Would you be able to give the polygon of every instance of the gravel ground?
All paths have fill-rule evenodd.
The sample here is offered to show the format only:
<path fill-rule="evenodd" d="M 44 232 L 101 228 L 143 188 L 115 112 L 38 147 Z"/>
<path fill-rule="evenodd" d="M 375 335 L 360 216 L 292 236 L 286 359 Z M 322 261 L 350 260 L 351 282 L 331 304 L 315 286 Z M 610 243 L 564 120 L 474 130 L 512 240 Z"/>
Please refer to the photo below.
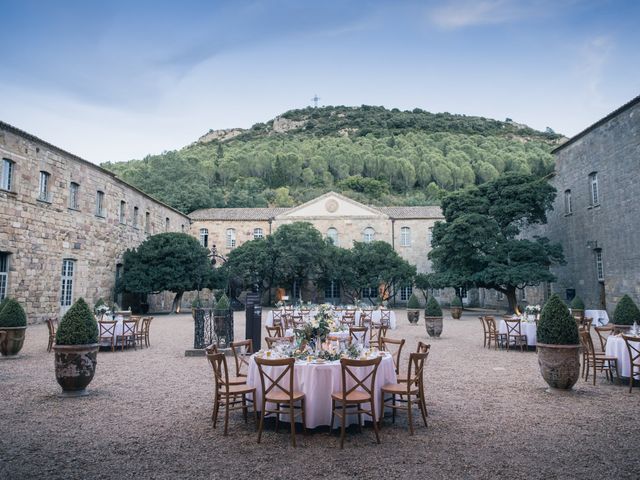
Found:
<path fill-rule="evenodd" d="M 203 357 L 185 357 L 183 352 L 193 344 L 191 315 L 156 316 L 151 328 L 152 348 L 118 352 L 99 352 L 97 372 L 86 398 L 60 399 L 53 366 L 53 353 L 46 353 L 47 334 L 46 325 L 29 326 L 26 343 L 17 359 L 0 359 L 0 479 L 43 478 L 227 478 L 259 475 L 264 478 L 395 478 L 406 477 L 451 478 L 492 478 L 503 475 L 518 478 L 640 478 L 637 446 L 640 441 L 640 390 L 607 384 L 602 375 L 595 386 L 580 380 L 571 394 L 549 394 L 538 370 L 535 352 L 485 350 L 482 346 L 482 330 L 475 313 L 466 312 L 461 321 L 446 319 L 442 338 L 428 340 L 422 318 L 418 326 L 409 326 L 404 311 L 397 311 L 399 327 L 390 336 L 407 339 L 407 351 L 413 351 L 419 339 L 432 344 L 426 376 L 429 428 L 419 424 L 413 437 L 408 434 L 405 416 L 400 416 L 395 426 L 387 420 L 381 432 L 381 445 L 376 444 L 371 430 L 349 432 L 342 452 L 337 437 L 320 430 L 298 438 L 298 449 L 291 448 L 286 427 L 277 434 L 270 428 L 258 446 L 253 423 L 244 424 L 240 412 L 232 414 L 229 437 L 223 437 L 221 429 L 213 429 L 210 422 L 213 385 L 209 365 Z M 243 338 L 244 314 L 236 313 L 236 338 Z"/>

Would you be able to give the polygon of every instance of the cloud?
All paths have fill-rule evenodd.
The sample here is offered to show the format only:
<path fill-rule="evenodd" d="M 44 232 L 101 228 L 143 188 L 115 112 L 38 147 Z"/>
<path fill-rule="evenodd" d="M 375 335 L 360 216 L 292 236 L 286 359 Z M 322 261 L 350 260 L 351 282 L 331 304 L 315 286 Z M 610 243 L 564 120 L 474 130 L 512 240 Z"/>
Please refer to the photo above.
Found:
<path fill-rule="evenodd" d="M 440 6 L 427 10 L 427 17 L 430 22 L 443 29 L 454 29 L 482 25 L 487 25 L 508 23 L 542 15 L 551 6 L 550 2 L 543 0 L 524 1 L 508 0 L 451 0 Z"/>

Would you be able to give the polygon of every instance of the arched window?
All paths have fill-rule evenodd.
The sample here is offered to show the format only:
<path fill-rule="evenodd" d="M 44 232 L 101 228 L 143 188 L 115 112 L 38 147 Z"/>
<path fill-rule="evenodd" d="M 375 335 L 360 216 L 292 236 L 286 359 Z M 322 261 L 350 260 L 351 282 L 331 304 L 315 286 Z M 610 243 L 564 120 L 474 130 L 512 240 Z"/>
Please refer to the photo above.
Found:
<path fill-rule="evenodd" d="M 363 234 L 363 242 L 368 243 L 373 242 L 375 238 L 375 231 L 372 227 L 368 227 L 364 229 Z"/>
<path fill-rule="evenodd" d="M 230 228 L 226 230 L 226 244 L 227 248 L 235 248 L 236 244 L 236 234 L 234 228 Z"/>
<path fill-rule="evenodd" d="M 263 229 L 261 228 L 254 228 L 253 233 L 253 238 L 256 239 L 260 239 L 264 237 Z"/>
<path fill-rule="evenodd" d="M 571 191 L 572 190 L 568 189 L 564 191 L 564 204 L 565 214 L 567 215 L 572 213 L 572 202 Z"/>
<path fill-rule="evenodd" d="M 403 246 L 410 246 L 411 244 L 411 231 L 409 227 L 402 227 L 400 233 L 400 245 Z"/>
<path fill-rule="evenodd" d="M 336 228 L 330 227 L 327 231 L 327 238 L 331 241 L 334 246 L 338 246 L 338 232 Z"/>
<path fill-rule="evenodd" d="M 591 199 L 591 205 L 594 206 L 599 205 L 600 202 L 598 180 L 597 172 L 592 172 L 589 176 L 590 195 Z"/>
<path fill-rule="evenodd" d="M 203 247 L 208 248 L 208 229 L 206 228 L 201 228 L 200 231 L 200 242 Z"/>

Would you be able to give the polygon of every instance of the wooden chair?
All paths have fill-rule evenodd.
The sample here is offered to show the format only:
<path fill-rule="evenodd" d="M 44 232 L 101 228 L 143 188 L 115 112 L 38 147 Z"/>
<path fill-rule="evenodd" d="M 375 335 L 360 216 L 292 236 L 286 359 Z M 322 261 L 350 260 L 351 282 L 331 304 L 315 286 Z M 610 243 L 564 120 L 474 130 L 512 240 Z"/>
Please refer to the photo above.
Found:
<path fill-rule="evenodd" d="M 594 327 L 594 330 L 598 336 L 602 352 L 606 352 L 606 345 L 608 336 L 613 332 L 614 328 L 612 324 L 610 324 L 603 326 L 598 326 Z"/>
<path fill-rule="evenodd" d="M 410 434 L 414 435 L 412 412 L 412 398 L 415 397 L 415 402 L 420 410 L 425 427 L 427 427 L 427 412 L 424 394 L 424 384 L 423 377 L 425 361 L 428 355 L 427 353 L 411 353 L 410 355 L 407 375 L 401 382 L 383 385 L 382 390 L 383 399 L 382 412 L 380 416 L 380 425 L 382 425 L 384 408 L 388 407 L 392 409 L 392 413 L 393 423 L 395 423 L 396 410 L 403 410 L 407 411 Z M 385 394 L 391 395 L 391 397 L 384 399 Z M 387 404 L 388 400 L 393 403 Z"/>
<path fill-rule="evenodd" d="M 123 351 L 126 344 L 132 344 L 135 350 L 136 348 L 136 334 L 137 320 L 133 319 L 129 319 L 122 322 L 123 329 L 122 334 L 117 337 L 121 340 L 121 351 Z"/>
<path fill-rule="evenodd" d="M 381 325 L 376 326 L 375 324 L 371 324 L 369 328 L 370 337 L 369 346 L 375 346 L 382 350 L 383 349 L 380 343 L 380 339 L 386 336 L 388 329 L 388 327 Z"/>
<path fill-rule="evenodd" d="M 377 443 L 380 443 L 378 428 L 378 422 L 376 418 L 375 399 L 374 389 L 377 370 L 381 361 L 381 356 L 368 360 L 359 360 L 344 358 L 340 359 L 341 367 L 342 391 L 332 393 L 332 413 L 330 429 L 332 429 L 336 415 L 341 419 L 341 429 L 340 448 L 344 448 L 344 441 L 346 430 L 346 419 L 348 415 L 357 414 L 360 429 L 362 425 L 362 413 L 371 416 Z M 361 373 L 361 369 L 370 369 L 367 374 Z M 364 408 L 365 404 L 369 404 L 369 408 Z M 353 385 L 348 388 L 348 384 Z"/>
<path fill-rule="evenodd" d="M 246 378 L 248 374 L 243 371 L 244 366 L 248 371 L 249 364 L 249 360 L 253 352 L 253 345 L 251 339 L 245 339 L 247 340 L 232 342 L 231 347 L 234 357 L 235 361 L 236 373 L 236 377 L 242 377 Z"/>
<path fill-rule="evenodd" d="M 416 353 L 429 353 L 431 344 L 426 344 L 421 341 L 419 341 L 417 345 Z"/>
<path fill-rule="evenodd" d="M 381 316 L 380 319 L 380 324 L 387 327 L 390 327 L 391 317 L 391 310 L 387 310 L 383 309 L 379 311 Z"/>
<path fill-rule="evenodd" d="M 259 370 L 262 393 L 262 402 L 257 441 L 260 444 L 266 414 L 272 413 L 276 415 L 276 432 L 278 428 L 280 414 L 288 414 L 290 418 L 291 434 L 291 440 L 294 447 L 296 447 L 295 422 L 296 416 L 300 415 L 302 419 L 303 429 L 306 434 L 305 407 L 305 394 L 294 390 L 294 368 L 295 358 L 269 359 L 256 357 L 255 360 Z M 275 367 L 275 373 L 271 374 L 265 370 L 265 367 Z M 267 404 L 272 404 L 276 407 L 267 408 Z M 299 401 L 299 407 L 295 403 Z"/>
<path fill-rule="evenodd" d="M 142 345 L 143 340 L 146 347 L 150 347 L 150 325 L 154 317 L 150 316 L 142 317 L 142 326 L 138 333 L 138 337 L 140 341 L 140 345 Z"/>
<path fill-rule="evenodd" d="M 215 384 L 214 406 L 212 416 L 213 428 L 216 428 L 219 410 L 221 406 L 225 408 L 225 414 L 224 435 L 228 435 L 229 411 L 242 409 L 245 422 L 247 424 L 248 414 L 247 395 L 255 396 L 256 389 L 245 384 L 241 385 L 234 385 L 229 382 L 228 368 L 224 353 L 207 353 L 207 357 L 213 369 Z M 254 416 L 256 416 L 255 405 L 254 406 Z"/>
<path fill-rule="evenodd" d="M 53 346 L 55 342 L 57 326 L 58 324 L 58 318 L 53 317 L 46 320 L 47 325 L 49 334 L 47 352 L 51 352 Z"/>
<path fill-rule="evenodd" d="M 597 368 L 600 367 L 600 371 L 606 371 L 606 376 L 613 383 L 613 371 L 616 375 L 618 374 L 617 365 L 617 357 L 613 356 L 608 356 L 602 353 L 595 352 L 595 351 L 589 330 L 582 330 L 579 332 L 580 336 L 580 341 L 583 348 L 583 362 L 582 375 L 587 382 L 589 378 L 590 369 L 593 368 L 593 385 L 596 385 L 596 376 Z"/>
<path fill-rule="evenodd" d="M 489 336 L 488 337 L 488 348 L 491 348 L 491 341 L 494 340 L 494 349 L 501 348 L 506 342 L 506 334 L 499 333 L 494 317 L 485 317 L 485 321 L 487 326 Z"/>
<path fill-rule="evenodd" d="M 355 312 L 345 311 L 341 318 L 339 320 L 340 325 L 350 328 L 355 325 Z"/>
<path fill-rule="evenodd" d="M 111 344 L 111 351 L 114 352 L 115 350 L 115 345 L 116 335 L 115 331 L 117 323 L 116 321 L 102 321 L 98 322 L 99 332 L 98 343 L 102 343 L 103 340 L 108 340 Z"/>
<path fill-rule="evenodd" d="M 486 324 L 485 317 L 481 316 L 478 317 L 481 323 L 483 330 L 483 334 L 484 334 L 483 338 L 484 340 L 483 347 L 487 347 L 487 342 L 489 338 L 488 330 Z"/>
<path fill-rule="evenodd" d="M 283 336 L 282 327 L 279 325 L 271 327 L 267 326 L 265 327 L 267 332 L 267 336 L 270 337 L 279 337 Z"/>
<path fill-rule="evenodd" d="M 364 346 L 366 342 L 366 338 L 368 329 L 367 327 L 357 326 L 349 326 L 349 344 L 358 343 L 362 344 Z"/>
<path fill-rule="evenodd" d="M 359 322 L 358 322 L 360 326 L 371 325 L 373 310 L 371 309 L 363 309 L 360 314 L 359 318 Z"/>
<path fill-rule="evenodd" d="M 622 335 L 628 350 L 630 366 L 630 379 L 629 381 L 630 385 L 629 392 L 631 392 L 633 387 L 634 382 L 634 378 L 636 374 L 640 374 L 640 337 L 623 334 Z M 638 373 L 635 373 L 637 369 Z"/>
<path fill-rule="evenodd" d="M 275 326 L 280 326 L 282 329 L 283 325 L 283 312 L 280 310 L 273 310 L 272 313 L 272 325 Z"/>
<path fill-rule="evenodd" d="M 294 336 L 281 336 L 279 337 L 265 337 L 265 341 L 267 345 L 268 349 L 272 349 L 274 347 L 279 344 L 286 343 L 291 343 L 291 345 L 294 341 Z"/>
<path fill-rule="evenodd" d="M 590 331 L 592 326 L 593 320 L 593 318 L 589 317 L 583 317 L 580 324 L 580 327 L 588 331 Z"/>
<path fill-rule="evenodd" d="M 399 368 L 400 364 L 401 352 L 403 348 L 405 343 L 405 339 L 394 339 L 387 337 L 380 337 L 380 349 L 391 353 L 394 362 L 395 370 L 396 374 L 399 374 Z"/>
<path fill-rule="evenodd" d="M 527 335 L 521 333 L 521 323 L 520 319 L 510 319 L 504 318 L 507 330 L 506 337 L 506 347 L 508 351 L 513 340 L 513 346 L 515 347 L 520 346 L 521 351 L 524 351 L 525 348 L 528 348 Z"/>
<path fill-rule="evenodd" d="M 301 314 L 295 314 L 291 316 L 292 328 L 296 329 L 300 329 L 304 328 L 306 322 Z"/>

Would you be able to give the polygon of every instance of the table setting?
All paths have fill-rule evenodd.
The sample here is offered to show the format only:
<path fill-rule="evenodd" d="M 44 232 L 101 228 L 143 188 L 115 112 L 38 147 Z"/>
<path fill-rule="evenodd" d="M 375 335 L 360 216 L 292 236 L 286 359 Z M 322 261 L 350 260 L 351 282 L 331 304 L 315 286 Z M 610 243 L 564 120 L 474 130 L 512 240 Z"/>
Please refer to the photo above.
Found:
<path fill-rule="evenodd" d="M 616 356 L 619 373 L 618 371 L 620 377 L 629 378 L 631 374 L 630 367 L 629 353 L 624 339 L 621 334 L 612 334 L 607 337 L 607 340 L 605 350 L 607 356 Z M 635 322 L 626 334 L 628 336 L 640 337 L 640 326 Z M 635 344 L 636 348 L 640 348 L 640 342 L 632 342 L 630 343 Z M 640 380 L 640 374 L 637 374 L 633 377 L 637 380 Z"/>

